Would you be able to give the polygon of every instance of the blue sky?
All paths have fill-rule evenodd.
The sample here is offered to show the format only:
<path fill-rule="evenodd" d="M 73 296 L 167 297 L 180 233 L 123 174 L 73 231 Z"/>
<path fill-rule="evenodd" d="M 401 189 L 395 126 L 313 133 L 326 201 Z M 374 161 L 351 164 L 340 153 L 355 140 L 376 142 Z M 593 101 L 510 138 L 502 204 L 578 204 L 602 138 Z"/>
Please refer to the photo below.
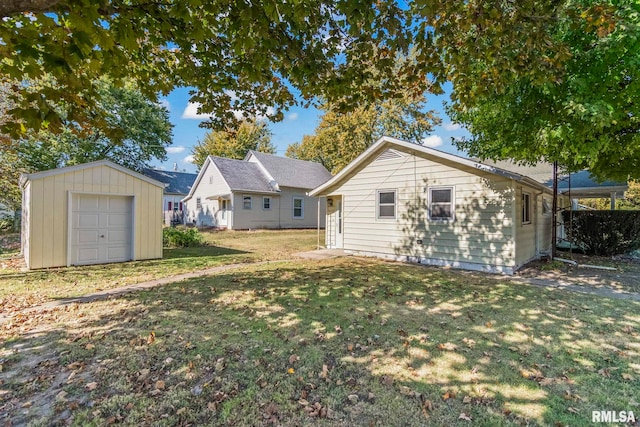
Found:
<path fill-rule="evenodd" d="M 196 172 L 195 166 L 189 161 L 193 147 L 198 141 L 202 140 L 207 130 L 198 126 L 207 118 L 196 114 L 197 107 L 189 102 L 189 88 L 178 88 L 160 101 L 169 109 L 171 123 L 174 125 L 173 134 L 173 144 L 167 149 L 168 157 L 165 162 L 153 161 L 151 166 L 162 169 L 173 169 L 175 163 L 180 171 Z M 320 120 L 321 112 L 314 108 L 301 108 L 297 107 L 287 112 L 283 121 L 278 123 L 269 123 L 269 127 L 273 133 L 272 142 L 277 148 L 277 155 L 284 156 L 287 146 L 293 143 L 300 142 L 304 134 L 313 134 Z M 448 99 L 448 95 L 428 97 L 427 108 L 436 110 L 442 119 L 442 125 L 437 127 L 432 134 L 426 138 L 425 144 L 441 150 L 453 153 L 458 153 L 451 143 L 451 138 L 463 136 L 468 133 L 457 125 L 452 123 L 444 111 L 442 102 Z"/>

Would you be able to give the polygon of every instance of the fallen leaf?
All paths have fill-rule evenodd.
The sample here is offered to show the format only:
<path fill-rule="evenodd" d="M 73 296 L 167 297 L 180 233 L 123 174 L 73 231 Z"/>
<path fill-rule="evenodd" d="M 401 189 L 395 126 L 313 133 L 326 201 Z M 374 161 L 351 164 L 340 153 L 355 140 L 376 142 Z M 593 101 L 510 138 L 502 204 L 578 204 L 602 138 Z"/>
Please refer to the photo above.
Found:
<path fill-rule="evenodd" d="M 469 396 L 465 396 L 463 399 L 463 403 L 466 404 L 470 403 L 472 402 L 472 398 Z"/>
<path fill-rule="evenodd" d="M 568 407 L 567 410 L 572 413 L 577 414 L 580 412 L 576 409 L 572 407 Z"/>
<path fill-rule="evenodd" d="M 442 399 L 445 400 L 451 399 L 456 397 L 456 394 L 453 392 L 447 391 L 442 395 Z"/>
<path fill-rule="evenodd" d="M 634 379 L 632 375 L 627 373 L 624 373 L 621 375 L 624 380 L 633 381 L 633 379 Z"/>
<path fill-rule="evenodd" d="M 492 328 L 493 325 L 492 322 L 488 321 L 490 322 L 486 322 L 485 326 L 488 328 Z"/>
<path fill-rule="evenodd" d="M 472 421 L 472 418 L 468 415 L 463 412 L 463 413 L 460 414 L 458 418 L 459 420 Z"/>
<path fill-rule="evenodd" d="M 155 341 L 155 332 L 153 331 L 151 331 L 147 339 L 147 344 L 153 344 Z"/>
<path fill-rule="evenodd" d="M 347 345 L 347 349 L 349 352 L 353 351 L 354 347 L 354 345 L 350 343 L 350 344 Z"/>
<path fill-rule="evenodd" d="M 288 374 L 294 374 L 295 372 L 294 368 L 290 368 L 287 370 Z"/>
<path fill-rule="evenodd" d="M 96 389 L 98 385 L 97 382 L 90 382 L 85 385 L 85 387 L 88 391 L 92 391 Z"/>
<path fill-rule="evenodd" d="M 158 380 L 157 382 L 156 380 L 155 387 L 158 391 L 159 390 L 165 389 L 165 382 L 162 380 Z"/>
<path fill-rule="evenodd" d="M 298 356 L 295 354 L 294 354 L 289 357 L 289 363 L 292 364 L 299 360 L 299 356 Z"/>

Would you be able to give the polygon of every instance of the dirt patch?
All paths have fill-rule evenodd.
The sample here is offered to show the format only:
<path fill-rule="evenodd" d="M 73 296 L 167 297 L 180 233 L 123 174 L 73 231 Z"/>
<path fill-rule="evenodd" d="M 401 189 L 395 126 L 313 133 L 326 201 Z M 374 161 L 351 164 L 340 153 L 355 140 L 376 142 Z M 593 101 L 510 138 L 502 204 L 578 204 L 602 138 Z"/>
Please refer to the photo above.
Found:
<path fill-rule="evenodd" d="M 557 260 L 553 261 L 536 260 L 526 265 L 516 273 L 519 277 L 561 281 L 581 286 L 595 288 L 608 288 L 619 292 L 640 293 L 640 260 L 628 257 L 600 257 L 577 254 L 559 253 L 557 257 L 576 261 L 576 265 L 562 262 Z"/>

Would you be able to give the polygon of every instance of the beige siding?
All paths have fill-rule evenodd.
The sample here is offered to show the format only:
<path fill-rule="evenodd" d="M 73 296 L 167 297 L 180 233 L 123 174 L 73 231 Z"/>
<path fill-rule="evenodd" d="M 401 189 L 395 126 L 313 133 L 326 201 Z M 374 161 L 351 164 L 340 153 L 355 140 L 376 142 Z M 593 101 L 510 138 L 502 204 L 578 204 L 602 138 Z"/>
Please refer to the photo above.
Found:
<path fill-rule="evenodd" d="M 162 217 L 160 209 L 163 189 L 146 181 L 105 165 L 99 165 L 83 169 L 36 178 L 27 183 L 25 189 L 26 193 L 24 206 L 28 223 L 25 228 L 28 234 L 25 244 L 28 254 L 26 258 L 29 268 L 42 268 L 67 265 L 68 260 L 67 255 L 69 198 L 71 193 L 90 193 L 134 196 L 134 213 L 135 234 L 133 251 L 135 259 L 150 259 L 162 257 L 162 233 L 161 229 Z"/>
<path fill-rule="evenodd" d="M 209 163 L 201 173 L 201 179 L 197 184 L 193 191 L 192 198 L 186 203 L 185 208 L 187 216 L 187 222 L 193 223 L 199 226 L 219 226 L 221 221 L 220 203 L 217 197 L 213 196 L 230 194 L 231 190 L 215 165 L 213 163 Z M 196 198 L 201 198 L 201 209 L 197 209 Z"/>
<path fill-rule="evenodd" d="M 440 163 L 421 157 L 407 154 L 401 157 L 374 161 L 354 172 L 349 179 L 330 193 L 343 196 L 344 248 L 352 251 L 440 261 L 451 265 L 473 264 L 507 270 L 515 265 L 512 211 L 513 185 L 511 180 L 458 165 Z M 440 186 L 454 187 L 455 221 L 447 222 L 429 220 L 427 214 L 428 188 Z M 376 202 L 377 190 L 397 190 L 396 219 L 378 219 L 376 213 Z"/>
<path fill-rule="evenodd" d="M 264 228 L 317 228 L 318 209 L 318 198 L 306 196 L 304 189 L 299 189 L 283 187 L 278 194 L 268 195 L 238 192 L 234 194 L 232 207 L 233 211 L 233 229 Z M 296 196 L 303 199 L 303 218 L 293 218 L 293 201 Z M 252 209 L 243 209 L 243 199 L 244 195 L 252 197 Z M 272 197 L 271 209 L 267 210 L 263 209 L 263 197 Z M 322 203 L 321 212 L 321 227 L 324 227 L 325 211 Z"/>
<path fill-rule="evenodd" d="M 537 227 L 539 223 L 537 216 L 539 208 L 537 201 L 539 196 L 534 189 L 520 185 L 516 185 L 515 200 L 515 213 L 514 222 L 516 249 L 516 265 L 519 266 L 536 257 L 538 253 L 537 248 Z M 523 223 L 523 199 L 522 201 L 523 192 L 529 194 L 531 202 L 530 210 L 530 223 Z"/>

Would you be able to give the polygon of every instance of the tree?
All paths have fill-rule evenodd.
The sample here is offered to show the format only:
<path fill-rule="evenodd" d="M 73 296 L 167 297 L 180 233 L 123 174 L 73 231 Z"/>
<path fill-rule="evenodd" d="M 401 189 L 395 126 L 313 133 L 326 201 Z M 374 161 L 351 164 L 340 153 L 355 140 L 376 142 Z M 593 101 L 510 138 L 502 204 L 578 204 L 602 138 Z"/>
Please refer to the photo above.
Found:
<path fill-rule="evenodd" d="M 590 8 L 591 14 L 578 21 L 567 15 L 560 15 L 554 28 L 549 30 L 555 45 L 567 46 L 561 74 L 554 80 L 540 82 L 526 74 L 513 75 L 501 91 L 479 95 L 472 100 L 455 99 L 448 110 L 454 120 L 465 125 L 473 136 L 458 143 L 459 147 L 480 158 L 502 159 L 509 158 L 531 164 L 541 161 L 558 162 L 570 171 L 588 169 L 599 178 L 625 181 L 630 177 L 640 177 L 640 60 L 640 3 L 623 1 L 614 3 L 604 2 Z M 477 81 L 476 86 L 490 86 L 490 77 Z"/>
<path fill-rule="evenodd" d="M 194 159 L 193 163 L 199 168 L 203 165 L 206 159 L 209 155 L 218 156 L 233 159 L 243 159 L 249 150 L 253 150 L 266 153 L 275 154 L 276 148 L 271 142 L 272 133 L 263 121 L 248 121 L 244 120 L 235 128 L 230 127 L 225 130 L 221 130 L 209 132 L 205 135 L 204 140 L 200 142 L 194 147 L 192 152 Z"/>
<path fill-rule="evenodd" d="M 166 108 L 146 99 L 131 81 L 122 87 L 116 87 L 105 79 L 95 83 L 102 101 L 101 107 L 103 116 L 111 128 L 118 131 L 119 137 L 116 141 L 108 137 L 99 130 L 80 129 L 77 123 L 70 121 L 61 122 L 61 131 L 55 134 L 46 130 L 31 132 L 21 140 L 8 139 L 0 153 L 0 202 L 16 208 L 20 206 L 20 190 L 18 186 L 18 179 L 21 173 L 28 173 L 98 160 L 107 159 L 134 170 L 139 171 L 148 165 L 149 161 L 155 158 L 163 160 L 167 157 L 165 147 L 172 143 L 172 129 Z M 0 114 L 11 106 L 6 103 L 0 106 Z M 64 112 L 65 104 L 57 105 L 61 112 L 61 117 L 65 117 Z"/>
<path fill-rule="evenodd" d="M 378 139 L 384 135 L 396 137 L 420 144 L 422 140 L 432 128 L 440 122 L 433 111 L 425 111 L 425 99 L 423 95 L 416 96 L 406 91 L 402 98 L 386 101 L 367 107 L 359 107 L 350 112 L 345 113 L 332 109 L 331 105 L 327 106 L 320 123 L 316 129 L 315 135 L 305 135 L 300 143 L 296 143 L 289 146 L 286 153 L 287 157 L 316 161 L 322 164 L 334 174 L 342 169 Z"/>
<path fill-rule="evenodd" d="M 361 71 L 371 64 L 378 64 L 379 70 L 392 68 L 388 50 L 406 50 L 409 43 L 403 24 L 406 12 L 394 2 L 364 3 L 351 0 L 332 1 L 324 0 L 241 2 L 182 0 L 153 1 L 145 0 L 11 0 L 0 2 L 0 73 L 20 81 L 25 77 L 35 81 L 43 74 L 52 75 L 52 81 L 35 91 L 27 84 L 18 84 L 22 96 L 13 112 L 29 128 L 47 127 L 56 132 L 61 128 L 59 112 L 51 106 L 60 99 L 68 104 L 68 119 L 87 127 L 99 128 L 108 137 L 113 130 L 100 114 L 98 90 L 94 84 L 98 77 L 107 76 L 117 84 L 126 78 L 135 78 L 144 94 L 149 97 L 168 92 L 176 86 L 194 87 L 192 101 L 200 104 L 201 111 L 214 113 L 210 124 L 222 128 L 235 119 L 232 110 L 242 110 L 250 117 L 268 114 L 270 106 L 276 108 L 270 118 L 277 120 L 283 117 L 282 110 L 299 102 L 297 94 L 308 103 L 316 95 L 351 90 L 344 83 L 367 79 Z M 21 128 L 14 120 L 5 127 L 15 133 Z M 387 51 L 373 49 L 384 44 Z"/>

